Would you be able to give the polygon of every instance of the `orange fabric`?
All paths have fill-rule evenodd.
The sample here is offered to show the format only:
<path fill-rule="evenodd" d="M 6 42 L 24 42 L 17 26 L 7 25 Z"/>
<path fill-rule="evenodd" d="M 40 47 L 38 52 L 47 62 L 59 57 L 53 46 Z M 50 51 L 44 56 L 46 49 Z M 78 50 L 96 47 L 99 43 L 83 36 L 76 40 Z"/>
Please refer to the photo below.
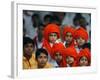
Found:
<path fill-rule="evenodd" d="M 52 57 L 55 61 L 55 55 L 58 51 L 62 56 L 63 57 L 64 57 L 63 54 L 62 52 L 65 47 L 64 46 L 62 43 L 58 43 L 54 44 L 54 45 L 52 49 Z M 64 59 L 65 58 L 63 58 L 61 62 L 60 64 L 59 62 L 59 67 L 65 67 L 66 65 Z"/>
<path fill-rule="evenodd" d="M 37 63 L 35 59 L 35 53 L 32 53 L 32 56 L 28 61 L 27 58 L 23 56 L 23 69 L 34 69 L 35 68 L 34 65 L 35 67 Z"/>
<path fill-rule="evenodd" d="M 38 67 L 37 61 L 35 59 L 35 54 L 33 52 L 31 59 L 30 57 L 29 61 L 25 58 L 27 57 L 23 57 L 23 69 L 37 69 Z M 48 63 L 43 67 L 46 68 L 52 68 L 53 67 L 50 63 L 46 62 Z"/>
<path fill-rule="evenodd" d="M 74 36 L 75 39 L 79 37 L 81 37 L 87 41 L 88 39 L 88 34 L 86 30 L 84 28 L 80 27 L 81 28 L 76 29 Z"/>
<path fill-rule="evenodd" d="M 87 57 L 87 58 L 89 62 L 88 66 L 89 64 L 90 66 L 91 58 L 91 54 L 88 48 L 84 48 L 86 49 L 82 49 L 78 55 L 78 64 L 80 59 L 80 58 L 84 56 Z"/>
<path fill-rule="evenodd" d="M 48 37 L 49 39 L 49 34 L 52 33 L 57 33 L 58 39 L 60 36 L 60 30 L 59 26 L 58 26 L 55 24 L 49 24 L 45 27 L 44 32 L 44 40 L 45 38 L 48 42 L 49 41 Z"/>
<path fill-rule="evenodd" d="M 77 53 L 74 47 L 71 47 L 67 48 L 63 50 L 64 57 L 65 61 L 67 56 L 72 56 L 74 58 L 74 62 L 72 66 L 73 67 L 77 66 Z M 67 64 L 67 63 L 66 62 L 66 64 Z"/>

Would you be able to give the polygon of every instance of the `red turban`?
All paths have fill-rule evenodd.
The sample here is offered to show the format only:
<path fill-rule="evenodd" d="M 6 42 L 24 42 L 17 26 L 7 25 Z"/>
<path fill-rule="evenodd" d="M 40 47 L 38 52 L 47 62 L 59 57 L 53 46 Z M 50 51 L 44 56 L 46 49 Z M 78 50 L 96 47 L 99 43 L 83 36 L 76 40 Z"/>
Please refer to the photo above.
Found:
<path fill-rule="evenodd" d="M 49 34 L 52 33 L 57 33 L 58 39 L 60 36 L 60 29 L 58 25 L 54 24 L 49 24 L 45 27 L 44 32 L 44 40 L 45 38 L 48 42 L 49 39 L 47 38 L 49 38 Z"/>
<path fill-rule="evenodd" d="M 83 28 L 81 27 L 76 30 L 74 35 L 75 39 L 79 37 L 81 37 L 87 41 L 88 39 L 88 34 L 86 30 Z"/>
<path fill-rule="evenodd" d="M 61 43 L 55 43 L 52 48 L 52 52 L 53 50 L 52 54 L 53 52 L 52 57 L 54 59 L 55 59 L 54 55 L 55 57 L 55 53 L 59 52 L 59 54 L 60 52 L 62 56 L 62 50 L 65 48 L 63 44 Z"/>
<path fill-rule="evenodd" d="M 70 56 L 74 58 L 74 62 L 72 66 L 77 66 L 77 53 L 75 48 L 73 47 L 68 47 L 70 48 L 66 48 L 63 52 L 65 61 L 66 59 L 67 58 L 65 57 Z"/>
<path fill-rule="evenodd" d="M 58 52 L 61 54 L 62 58 L 61 62 L 59 63 L 59 67 L 66 67 L 66 63 L 64 59 L 64 56 L 62 51 L 64 50 L 62 49 L 65 49 L 64 45 L 61 43 L 55 43 L 52 49 L 53 53 L 52 51 L 52 57 L 55 61 L 55 54 Z"/>
<path fill-rule="evenodd" d="M 70 32 L 72 35 L 73 37 L 75 29 L 73 27 L 69 26 L 65 26 L 63 30 L 63 38 L 65 41 L 65 36 L 67 32 Z"/>
<path fill-rule="evenodd" d="M 84 56 L 87 57 L 87 58 L 89 62 L 88 66 L 89 64 L 90 66 L 91 58 L 91 54 L 88 48 L 84 48 L 86 49 L 82 49 L 78 55 L 78 64 L 80 59 L 80 58 Z"/>

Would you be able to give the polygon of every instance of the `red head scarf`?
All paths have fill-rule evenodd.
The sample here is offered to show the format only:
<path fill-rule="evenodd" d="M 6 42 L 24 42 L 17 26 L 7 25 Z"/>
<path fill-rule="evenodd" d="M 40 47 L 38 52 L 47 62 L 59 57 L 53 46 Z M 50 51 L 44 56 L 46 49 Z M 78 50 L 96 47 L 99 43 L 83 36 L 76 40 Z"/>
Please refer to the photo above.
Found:
<path fill-rule="evenodd" d="M 65 61 L 66 59 L 67 58 L 65 57 L 70 56 L 74 58 L 74 62 L 72 66 L 73 67 L 77 66 L 77 53 L 74 47 L 68 47 L 70 48 L 66 48 L 63 52 Z"/>
<path fill-rule="evenodd" d="M 55 43 L 52 49 L 53 53 L 52 51 L 52 57 L 55 61 L 55 55 L 58 51 L 61 55 L 62 57 L 61 63 L 59 63 L 59 66 L 62 67 L 66 67 L 66 64 L 64 60 L 64 56 L 62 51 L 64 50 L 62 49 L 65 49 L 64 45 L 61 43 Z"/>
<path fill-rule="evenodd" d="M 47 50 L 50 55 L 51 55 L 52 51 L 52 48 L 49 43 L 49 34 L 52 33 L 57 33 L 58 39 L 60 37 L 60 33 L 59 26 L 58 26 L 55 24 L 49 24 L 45 27 L 44 31 L 44 35 L 43 46 L 41 47 L 43 47 Z"/>
<path fill-rule="evenodd" d="M 57 33 L 58 39 L 60 36 L 60 29 L 58 25 L 54 24 L 49 24 L 45 27 L 44 32 L 44 40 L 45 38 L 48 42 L 49 38 L 49 34 L 52 33 Z"/>
<path fill-rule="evenodd" d="M 82 49 L 78 55 L 78 64 L 80 59 L 80 58 L 84 56 L 87 57 L 87 58 L 89 62 L 88 66 L 89 64 L 90 66 L 91 58 L 91 54 L 88 48 L 84 48 L 86 49 Z"/>
<path fill-rule="evenodd" d="M 88 39 L 88 34 L 86 30 L 83 28 L 81 27 L 76 30 L 74 35 L 75 39 L 79 37 L 81 37 L 87 41 Z"/>
<path fill-rule="evenodd" d="M 65 41 L 65 36 L 67 32 L 69 32 L 73 35 L 71 36 L 74 36 L 74 33 L 75 29 L 71 26 L 65 26 L 63 30 L 63 38 Z"/>

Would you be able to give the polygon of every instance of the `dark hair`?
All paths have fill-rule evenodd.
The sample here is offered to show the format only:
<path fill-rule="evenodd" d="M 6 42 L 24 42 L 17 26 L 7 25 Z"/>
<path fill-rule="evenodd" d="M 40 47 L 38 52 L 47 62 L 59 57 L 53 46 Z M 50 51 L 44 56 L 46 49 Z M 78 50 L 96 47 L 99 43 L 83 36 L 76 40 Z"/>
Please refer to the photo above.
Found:
<path fill-rule="evenodd" d="M 87 48 L 91 50 L 91 43 L 86 43 L 82 46 L 83 50 L 85 48 Z"/>
<path fill-rule="evenodd" d="M 40 54 L 43 53 L 47 56 L 48 56 L 48 53 L 45 49 L 42 48 L 38 49 L 36 51 L 36 60 Z"/>
<path fill-rule="evenodd" d="M 34 47 L 34 41 L 28 37 L 23 37 L 23 48 L 26 44 L 31 43 L 32 43 Z"/>

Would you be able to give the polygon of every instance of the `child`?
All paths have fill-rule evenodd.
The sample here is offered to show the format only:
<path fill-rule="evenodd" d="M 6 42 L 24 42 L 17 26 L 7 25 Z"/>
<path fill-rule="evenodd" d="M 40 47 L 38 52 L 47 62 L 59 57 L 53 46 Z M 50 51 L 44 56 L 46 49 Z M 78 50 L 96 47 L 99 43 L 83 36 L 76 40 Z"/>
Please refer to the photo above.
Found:
<path fill-rule="evenodd" d="M 60 67 L 65 67 L 66 65 L 63 57 L 64 57 L 63 53 L 62 52 L 64 48 L 65 48 L 63 44 L 59 43 L 56 43 L 55 45 L 54 43 L 53 50 L 52 58 L 57 62 L 59 68 Z"/>
<path fill-rule="evenodd" d="M 83 28 L 81 27 L 77 29 L 74 34 L 74 37 L 76 41 L 77 46 L 76 47 L 77 52 L 78 52 L 79 54 L 80 50 L 82 50 L 84 44 L 87 43 L 88 39 L 88 34 L 86 30 Z"/>
<path fill-rule="evenodd" d="M 82 49 L 78 55 L 78 66 L 90 66 L 91 60 L 91 53 L 90 55 L 89 49 L 84 49 L 83 51 Z"/>
<path fill-rule="evenodd" d="M 45 49 L 41 48 L 39 49 L 37 49 L 36 53 L 36 57 L 37 65 L 34 67 L 39 68 L 52 68 L 52 66 L 49 62 L 48 64 L 48 53 Z"/>
<path fill-rule="evenodd" d="M 48 51 L 49 55 L 48 54 L 49 58 L 49 61 L 55 66 L 57 66 L 56 62 L 51 59 L 52 49 L 52 48 L 55 43 L 59 43 L 59 40 L 58 40 L 60 37 L 60 33 L 59 26 L 56 26 L 58 25 L 51 23 L 53 24 L 49 24 L 45 27 L 44 31 L 44 35 L 43 48 L 44 48 Z"/>
<path fill-rule="evenodd" d="M 33 69 L 34 65 L 36 65 L 35 57 L 34 48 L 34 44 L 33 40 L 28 37 L 24 37 L 23 40 L 23 69 Z"/>
<path fill-rule="evenodd" d="M 66 61 L 66 66 L 69 67 L 76 67 L 77 65 L 77 53 L 74 47 L 68 47 L 70 48 L 65 48 L 63 52 L 65 61 Z"/>
<path fill-rule="evenodd" d="M 65 26 L 63 30 L 63 39 L 65 42 L 64 41 L 64 46 L 67 48 L 71 46 L 74 46 L 75 45 L 74 38 L 73 39 L 75 30 L 72 26 Z"/>

